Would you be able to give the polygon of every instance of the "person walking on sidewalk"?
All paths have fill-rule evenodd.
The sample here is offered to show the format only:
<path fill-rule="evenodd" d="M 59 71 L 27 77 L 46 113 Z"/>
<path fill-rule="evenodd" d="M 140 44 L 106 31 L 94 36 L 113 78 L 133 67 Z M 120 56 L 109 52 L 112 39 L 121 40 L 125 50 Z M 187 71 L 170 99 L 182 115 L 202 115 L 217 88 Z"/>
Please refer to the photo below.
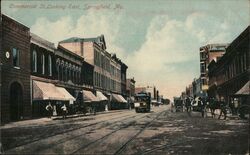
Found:
<path fill-rule="evenodd" d="M 46 107 L 47 112 L 48 114 L 48 118 L 52 118 L 51 117 L 53 113 L 53 108 L 50 102 Z"/>
<path fill-rule="evenodd" d="M 63 119 L 66 119 L 67 112 L 67 108 L 65 104 L 61 107 L 61 108 L 63 112 Z"/>

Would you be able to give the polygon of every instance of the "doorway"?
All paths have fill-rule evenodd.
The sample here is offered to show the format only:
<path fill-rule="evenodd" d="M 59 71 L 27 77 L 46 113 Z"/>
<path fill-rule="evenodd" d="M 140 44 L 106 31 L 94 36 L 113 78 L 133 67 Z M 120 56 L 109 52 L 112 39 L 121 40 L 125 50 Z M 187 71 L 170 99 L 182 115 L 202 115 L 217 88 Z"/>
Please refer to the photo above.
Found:
<path fill-rule="evenodd" d="M 13 121 L 21 119 L 23 116 L 23 94 L 21 85 L 17 82 L 15 82 L 11 84 L 10 89 L 10 119 Z"/>

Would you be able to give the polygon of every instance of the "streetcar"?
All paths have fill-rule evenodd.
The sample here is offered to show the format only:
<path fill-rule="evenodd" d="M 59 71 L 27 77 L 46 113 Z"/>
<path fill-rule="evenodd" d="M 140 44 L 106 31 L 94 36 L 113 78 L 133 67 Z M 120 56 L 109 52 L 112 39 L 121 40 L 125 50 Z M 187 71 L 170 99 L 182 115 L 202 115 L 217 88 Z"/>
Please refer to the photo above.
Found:
<path fill-rule="evenodd" d="M 151 97 L 146 93 L 140 93 L 136 94 L 135 98 L 135 102 L 134 104 L 135 110 L 137 113 L 140 112 L 150 112 L 151 106 Z"/>

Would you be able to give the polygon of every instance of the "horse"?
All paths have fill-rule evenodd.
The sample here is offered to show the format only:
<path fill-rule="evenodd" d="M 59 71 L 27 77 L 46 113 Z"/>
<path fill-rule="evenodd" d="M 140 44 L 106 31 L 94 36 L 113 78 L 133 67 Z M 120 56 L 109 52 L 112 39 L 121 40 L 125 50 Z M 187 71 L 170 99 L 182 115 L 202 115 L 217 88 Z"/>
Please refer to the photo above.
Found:
<path fill-rule="evenodd" d="M 223 101 L 217 101 L 213 99 L 209 99 L 208 104 L 209 102 L 208 107 L 210 110 L 212 117 L 213 119 L 215 116 L 215 110 L 218 109 L 220 110 L 220 114 L 218 118 L 219 119 L 221 118 L 222 114 L 224 115 L 224 119 L 228 118 L 227 117 L 227 112 L 228 108 L 225 102 Z"/>
<path fill-rule="evenodd" d="M 185 101 L 185 104 L 186 110 L 190 116 L 190 113 L 192 109 L 192 107 L 191 100 L 188 96 Z"/>

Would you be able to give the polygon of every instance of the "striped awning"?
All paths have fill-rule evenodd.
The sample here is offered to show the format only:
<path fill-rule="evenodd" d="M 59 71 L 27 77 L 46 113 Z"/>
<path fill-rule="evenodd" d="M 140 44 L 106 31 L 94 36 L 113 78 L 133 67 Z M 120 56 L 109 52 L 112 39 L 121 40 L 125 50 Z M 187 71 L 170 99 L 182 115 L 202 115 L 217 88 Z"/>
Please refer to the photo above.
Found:
<path fill-rule="evenodd" d="M 127 103 L 127 101 L 120 95 L 116 94 L 112 94 L 112 96 L 111 100 L 115 102 L 123 103 Z"/>
<path fill-rule="evenodd" d="M 59 100 L 66 101 L 70 99 L 66 98 L 65 97 L 57 88 L 54 84 L 50 83 L 49 83 L 38 81 L 33 80 L 33 100 Z"/>
<path fill-rule="evenodd" d="M 97 91 L 96 90 L 96 95 L 99 100 L 102 101 L 108 100 L 106 96 L 101 93 L 103 92 Z"/>
<path fill-rule="evenodd" d="M 123 103 L 127 103 L 127 102 L 124 98 L 123 96 L 119 95 L 118 96 L 122 102 Z"/>
<path fill-rule="evenodd" d="M 61 87 L 56 87 L 59 92 L 64 96 L 64 98 L 70 101 L 70 104 L 73 104 L 73 101 L 77 101 L 76 100 L 65 88 Z"/>
<path fill-rule="evenodd" d="M 248 81 L 242 88 L 235 93 L 236 97 L 238 94 L 240 96 L 241 95 L 245 96 L 243 95 L 250 95 L 250 81 Z"/>
<path fill-rule="evenodd" d="M 96 102 L 100 101 L 91 91 L 83 90 L 83 98 L 84 102 Z"/>

